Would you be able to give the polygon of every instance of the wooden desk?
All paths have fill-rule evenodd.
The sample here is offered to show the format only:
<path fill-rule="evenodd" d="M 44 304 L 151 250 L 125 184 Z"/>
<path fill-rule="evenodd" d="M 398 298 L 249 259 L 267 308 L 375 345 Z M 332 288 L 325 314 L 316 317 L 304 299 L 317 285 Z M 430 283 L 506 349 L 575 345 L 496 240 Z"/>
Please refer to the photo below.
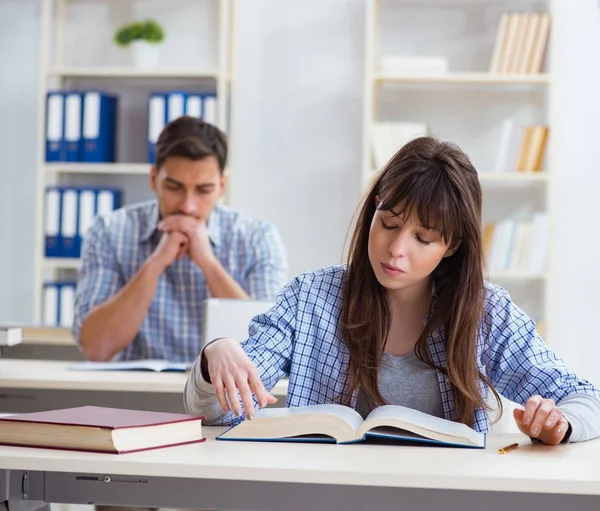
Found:
<path fill-rule="evenodd" d="M 187 377 L 185 373 L 159 373 L 140 371 L 75 371 L 67 369 L 74 364 L 68 361 L 0 359 L 0 413 L 20 413 L 75 406 L 92 405 L 146 409 L 150 410 L 184 412 L 182 395 Z M 287 394 L 287 380 L 281 380 L 272 392 L 280 398 Z"/>
<path fill-rule="evenodd" d="M 66 346 L 75 346 L 76 344 L 74 339 L 69 329 L 52 327 L 23 327 L 23 344 Z"/>
<path fill-rule="evenodd" d="M 21 343 L 17 345 L 2 349 L 2 358 L 19 359 L 56 360 L 83 361 L 84 358 L 68 329 L 47 327 L 23 327 L 23 339 Z"/>
<path fill-rule="evenodd" d="M 0 470 L 6 470 L 8 494 L 21 504 L 24 487 L 29 500 L 75 504 L 95 504 L 216 509 L 280 509 L 293 510 L 316 509 L 410 509 L 426 509 L 545 510 L 572 509 L 596 511 L 600 508 L 600 441 L 556 447 L 533 445 L 522 435 L 490 435 L 486 450 L 370 445 L 335 445 L 222 442 L 212 440 L 223 429 L 205 427 L 206 443 L 118 456 L 61 451 L 0 447 Z M 520 448 L 506 455 L 497 455 L 497 449 L 514 441 L 523 442 Z"/>

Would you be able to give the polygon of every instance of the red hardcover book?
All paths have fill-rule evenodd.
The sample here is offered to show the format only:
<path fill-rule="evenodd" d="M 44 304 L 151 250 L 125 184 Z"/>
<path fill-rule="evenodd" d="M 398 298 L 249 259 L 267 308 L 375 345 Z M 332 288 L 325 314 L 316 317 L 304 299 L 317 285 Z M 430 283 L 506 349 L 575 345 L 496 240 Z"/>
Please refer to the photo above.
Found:
<path fill-rule="evenodd" d="M 201 442 L 205 440 L 202 434 L 201 423 L 204 418 L 181 414 L 90 406 L 14 415 L 0 418 L 0 444 L 19 446 L 120 454 Z"/>

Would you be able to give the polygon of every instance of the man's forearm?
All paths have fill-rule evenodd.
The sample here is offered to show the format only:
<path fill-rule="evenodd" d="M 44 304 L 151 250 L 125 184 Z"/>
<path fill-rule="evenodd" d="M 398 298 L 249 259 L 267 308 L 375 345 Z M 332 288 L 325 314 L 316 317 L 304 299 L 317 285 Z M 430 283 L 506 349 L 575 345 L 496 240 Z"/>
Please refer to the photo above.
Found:
<path fill-rule="evenodd" d="M 216 258 L 215 260 L 202 266 L 202 269 L 204 273 L 206 281 L 210 291 L 210 295 L 215 298 L 229 298 L 248 299 L 249 295 L 244 290 L 226 270 Z"/>
<path fill-rule="evenodd" d="M 133 341 L 147 313 L 155 294 L 159 278 L 164 270 L 164 266 L 154 259 L 150 257 L 135 275 L 119 292 L 102 304 L 94 308 L 87 316 L 82 325 L 80 336 L 80 343 L 83 352 L 88 359 L 95 361 L 108 361 Z"/>

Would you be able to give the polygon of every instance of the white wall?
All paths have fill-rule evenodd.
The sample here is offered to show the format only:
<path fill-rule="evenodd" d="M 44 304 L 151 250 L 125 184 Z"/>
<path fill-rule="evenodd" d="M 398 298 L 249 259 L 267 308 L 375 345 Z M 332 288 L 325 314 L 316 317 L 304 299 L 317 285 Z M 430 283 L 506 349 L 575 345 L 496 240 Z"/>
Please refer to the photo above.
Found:
<path fill-rule="evenodd" d="M 232 200 L 235 205 L 252 214 L 270 219 L 279 228 L 288 250 L 291 276 L 306 270 L 341 262 L 345 234 L 360 193 L 362 87 L 363 79 L 363 0 L 253 0 L 239 3 L 239 24 L 234 129 L 235 154 L 233 159 Z"/>
<path fill-rule="evenodd" d="M 552 300 L 554 311 L 551 319 L 555 325 L 556 347 L 573 368 L 589 377 L 600 386 L 600 337 L 596 323 L 600 310 L 600 229 L 598 208 L 600 184 L 600 161 L 598 154 L 600 135 L 600 97 L 600 3 L 596 0 L 578 0 L 574 2 L 556 1 L 555 31 L 557 108 L 552 141 L 555 145 L 556 177 L 555 197 L 556 215 L 554 219 L 556 227 L 554 243 L 552 247 L 555 260 L 555 284 Z"/>
<path fill-rule="evenodd" d="M 238 84 L 234 122 L 233 199 L 240 208 L 273 221 L 282 234 L 289 253 L 291 275 L 304 270 L 340 261 L 348 221 L 358 199 L 360 162 L 363 40 L 363 0 L 256 0 L 240 2 L 238 45 Z M 554 242 L 553 344 L 574 368 L 600 384 L 599 347 L 594 320 L 598 313 L 600 274 L 595 210 L 600 182 L 600 171 L 597 157 L 600 77 L 600 7 L 597 0 L 579 0 L 575 2 L 558 2 L 554 22 L 557 107 L 553 135 L 556 177 L 556 234 Z M 38 97 L 38 0 L 1 0 L 0 7 L 0 145 L 2 160 L 0 167 L 0 321 L 28 321 L 31 317 L 33 251 L 35 150 Z"/>
<path fill-rule="evenodd" d="M 39 0 L 1 0 L 0 5 L 0 135 L 0 320 L 17 322 L 31 321 L 32 317 L 35 207 L 35 177 L 36 167 L 39 69 Z"/>

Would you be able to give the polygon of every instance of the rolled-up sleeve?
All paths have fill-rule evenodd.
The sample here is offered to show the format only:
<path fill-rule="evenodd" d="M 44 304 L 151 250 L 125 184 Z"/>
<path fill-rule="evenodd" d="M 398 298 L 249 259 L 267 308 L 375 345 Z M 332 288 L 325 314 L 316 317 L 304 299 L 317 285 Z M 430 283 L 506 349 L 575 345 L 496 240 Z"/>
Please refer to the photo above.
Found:
<path fill-rule="evenodd" d="M 103 303 L 117 292 L 123 285 L 122 279 L 119 272 L 113 248 L 106 233 L 106 227 L 103 218 L 97 217 L 87 233 L 83 242 L 81 258 L 81 264 L 78 274 L 74 310 L 74 318 L 72 332 L 75 339 L 79 344 L 82 324 L 89 313 L 93 308 Z"/>
<path fill-rule="evenodd" d="M 250 337 L 241 344 L 251 362 L 257 367 L 260 378 L 267 391 L 271 391 L 281 377 L 289 376 L 290 364 L 293 356 L 299 286 L 299 282 L 296 278 L 282 290 L 277 297 L 275 305 L 268 311 L 253 318 L 249 328 Z M 222 413 L 213 387 L 203 379 L 201 366 L 202 353 L 194 363 L 184 391 L 184 405 L 189 414 L 206 416 L 206 423 L 210 425 L 234 425 L 240 422 L 243 417 L 235 417 L 232 412 Z M 254 407 L 258 410 L 258 403 L 254 395 Z"/>
<path fill-rule="evenodd" d="M 512 302 L 508 292 L 501 288 L 495 288 L 488 296 L 487 305 L 490 328 L 491 349 L 484 358 L 486 373 L 490 376 L 495 389 L 504 397 L 523 406 L 534 394 L 553 400 L 560 408 L 564 405 L 564 416 L 572 423 L 573 429 L 572 441 L 581 441 L 600 435 L 600 391 L 589 381 L 580 377 L 568 368 L 565 362 L 547 346 L 538 333 L 534 321 Z"/>

